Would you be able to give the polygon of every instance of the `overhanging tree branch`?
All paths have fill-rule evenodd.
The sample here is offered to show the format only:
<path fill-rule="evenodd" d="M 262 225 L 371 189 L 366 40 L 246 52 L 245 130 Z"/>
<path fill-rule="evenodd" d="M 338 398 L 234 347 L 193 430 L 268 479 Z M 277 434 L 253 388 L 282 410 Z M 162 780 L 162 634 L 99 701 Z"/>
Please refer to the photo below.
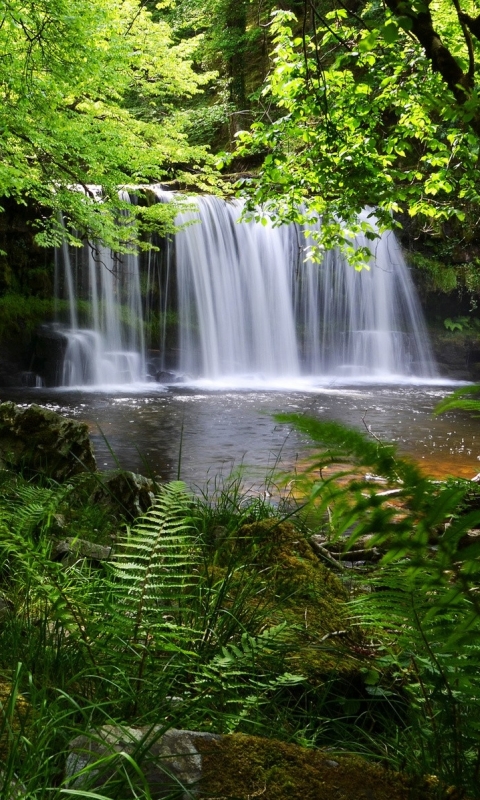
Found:
<path fill-rule="evenodd" d="M 435 29 L 429 7 L 424 5 L 421 11 L 415 11 L 410 3 L 405 2 L 405 0 L 386 0 L 386 5 L 398 20 L 406 17 L 410 22 L 410 30 L 423 48 L 427 57 L 431 63 L 433 71 L 438 72 L 449 88 L 459 106 L 464 105 L 470 97 L 474 86 L 474 57 L 472 43 L 469 36 L 469 70 L 465 72 Z M 478 111 L 468 122 L 477 135 L 480 135 L 480 115 Z M 467 26 L 464 13 L 459 9 L 461 20 Z"/>
<path fill-rule="evenodd" d="M 460 6 L 459 0 L 453 0 L 457 15 L 462 31 L 467 47 L 469 59 L 469 67 L 467 77 L 470 82 L 472 89 L 474 84 L 475 62 L 475 57 L 472 39 L 468 28 L 463 18 L 463 13 Z"/>

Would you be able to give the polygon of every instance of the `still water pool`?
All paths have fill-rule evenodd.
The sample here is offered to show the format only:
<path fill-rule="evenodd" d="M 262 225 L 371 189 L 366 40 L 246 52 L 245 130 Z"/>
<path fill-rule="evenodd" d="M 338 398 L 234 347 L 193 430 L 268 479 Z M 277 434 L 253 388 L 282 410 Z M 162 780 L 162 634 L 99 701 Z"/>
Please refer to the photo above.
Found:
<path fill-rule="evenodd" d="M 309 457 L 309 444 L 301 435 L 285 426 L 277 424 L 271 416 L 276 412 L 296 412 L 327 420 L 335 420 L 362 430 L 368 425 L 375 436 L 387 442 L 395 442 L 402 453 L 412 456 L 432 476 L 443 477 L 449 474 L 471 478 L 480 471 L 480 420 L 462 412 L 453 412 L 437 417 L 432 416 L 435 405 L 454 388 L 450 386 L 418 386 L 356 385 L 339 387 L 321 387 L 313 391 L 258 391 L 244 390 L 202 391 L 198 387 L 144 388 L 140 391 L 124 390 L 111 394 L 89 391 L 30 389 L 1 391 L 0 400 L 13 400 L 19 404 L 35 402 L 88 423 L 100 469 L 114 468 L 116 459 L 123 468 L 159 476 L 164 480 L 176 478 L 180 467 L 180 476 L 191 485 L 202 487 L 221 473 L 224 477 L 234 468 L 243 464 L 249 477 L 260 482 L 266 473 L 277 465 L 288 470 Z"/>

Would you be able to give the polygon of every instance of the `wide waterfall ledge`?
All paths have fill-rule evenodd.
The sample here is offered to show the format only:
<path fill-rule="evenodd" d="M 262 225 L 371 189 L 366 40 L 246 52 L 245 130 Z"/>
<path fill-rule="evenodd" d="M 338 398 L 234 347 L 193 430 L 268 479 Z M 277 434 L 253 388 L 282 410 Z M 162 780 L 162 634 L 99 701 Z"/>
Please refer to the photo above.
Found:
<path fill-rule="evenodd" d="M 300 227 L 263 225 L 253 222 L 238 222 L 243 207 L 240 201 L 227 202 L 215 197 L 201 196 L 178 215 L 179 233 L 158 243 L 160 250 L 143 255 L 116 256 L 100 244 L 86 243 L 84 249 L 70 250 L 66 244 L 56 253 L 58 307 L 64 308 L 55 330 L 61 342 L 56 377 L 49 382 L 63 387 L 151 389 L 179 381 L 208 389 L 232 388 L 308 390 L 334 383 L 440 383 L 417 294 L 397 240 L 392 232 L 383 233 L 374 243 L 359 235 L 356 246 L 369 246 L 373 251 L 369 270 L 355 271 L 337 251 L 328 252 L 320 264 L 305 261 L 305 253 L 314 242 Z M 156 188 L 158 202 L 168 202 L 173 195 Z"/>

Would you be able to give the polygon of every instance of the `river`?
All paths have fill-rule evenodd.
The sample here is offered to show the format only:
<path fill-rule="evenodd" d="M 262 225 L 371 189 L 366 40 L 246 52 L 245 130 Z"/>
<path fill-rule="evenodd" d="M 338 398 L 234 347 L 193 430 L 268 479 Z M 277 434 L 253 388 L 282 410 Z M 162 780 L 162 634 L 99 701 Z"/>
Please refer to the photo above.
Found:
<path fill-rule="evenodd" d="M 294 412 L 311 415 L 324 420 L 335 420 L 361 430 L 368 428 L 382 441 L 396 443 L 400 452 L 414 458 L 428 474 L 440 478 L 450 475 L 471 478 L 480 471 L 480 421 L 466 412 L 451 412 L 438 417 L 433 416 L 434 407 L 454 387 L 442 385 L 357 385 L 347 386 L 327 386 L 305 391 L 267 391 L 237 390 L 209 391 L 195 387 L 144 387 L 142 391 L 127 389 L 112 393 L 50 389 L 1 390 L 1 400 L 13 400 L 21 404 L 34 402 L 88 423 L 94 446 L 99 470 L 107 470 L 116 466 L 169 480 L 179 476 L 192 486 L 204 488 L 220 476 L 227 477 L 233 469 L 243 466 L 247 480 L 260 486 L 275 467 L 290 470 L 305 462 L 311 453 L 311 445 L 297 432 L 275 422 L 272 415 L 278 412 Z"/>

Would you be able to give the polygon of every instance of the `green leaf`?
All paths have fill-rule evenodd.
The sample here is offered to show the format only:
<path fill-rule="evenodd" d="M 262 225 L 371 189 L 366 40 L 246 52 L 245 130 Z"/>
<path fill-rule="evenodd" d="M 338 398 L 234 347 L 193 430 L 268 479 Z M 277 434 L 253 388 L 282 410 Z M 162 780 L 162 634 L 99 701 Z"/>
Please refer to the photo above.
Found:
<path fill-rule="evenodd" d="M 373 49 L 376 45 L 380 32 L 378 29 L 373 29 L 365 36 L 360 40 L 358 44 L 358 48 L 359 52 L 364 53 L 369 51 Z"/>
<path fill-rule="evenodd" d="M 393 22 L 389 22 L 381 28 L 381 34 L 387 43 L 391 44 L 397 41 L 399 33 L 397 25 Z"/>

